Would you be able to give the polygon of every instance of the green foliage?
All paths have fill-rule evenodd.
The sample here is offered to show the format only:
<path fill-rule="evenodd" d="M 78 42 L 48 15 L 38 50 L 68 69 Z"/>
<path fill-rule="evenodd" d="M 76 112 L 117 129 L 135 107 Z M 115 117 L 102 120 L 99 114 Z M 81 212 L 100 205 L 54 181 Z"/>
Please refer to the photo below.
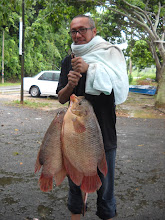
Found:
<path fill-rule="evenodd" d="M 122 25 L 120 21 L 124 20 L 123 19 L 123 16 L 120 15 L 115 13 L 111 13 L 111 11 L 107 10 L 105 12 L 101 13 L 96 13 L 95 16 L 96 23 L 97 27 L 97 31 L 100 36 L 101 36 L 106 40 L 111 42 L 112 43 L 116 43 L 116 39 L 117 40 L 119 44 L 121 41 L 121 29 Z"/>
<path fill-rule="evenodd" d="M 24 68 L 25 76 L 32 76 L 43 70 L 52 70 L 59 69 L 61 65 L 61 60 L 68 54 L 72 40 L 68 34 L 70 21 L 71 21 L 73 17 L 79 14 L 83 14 L 90 12 L 95 21 L 99 35 L 113 43 L 122 42 L 121 30 L 127 31 L 124 20 L 124 16 L 109 10 L 106 10 L 101 13 L 96 12 L 97 1 L 93 0 L 83 1 L 63 0 L 25 0 L 25 59 Z M 2 0 L 0 3 L 0 31 L 5 27 L 5 80 L 11 79 L 16 80 L 21 78 L 21 60 L 18 52 L 19 38 L 19 19 L 22 13 L 22 0 Z M 141 69 L 153 63 L 152 57 L 148 49 L 147 45 L 142 42 L 137 42 L 134 47 L 135 41 L 132 46 L 133 48 L 133 52 L 132 59 L 135 65 Z M 143 8 L 145 7 L 145 1 L 129 0 L 136 5 Z M 122 0 L 117 1 L 121 8 L 128 7 L 123 4 Z M 153 10 L 157 10 L 157 5 L 153 6 L 150 4 L 149 6 L 153 8 Z M 2 34 L 0 34 L 0 42 L 2 42 Z M 0 44 L 0 51 L 2 51 L 2 44 Z M 105 1 L 101 1 L 103 5 L 103 9 Z M 0 62 L 2 61 L 2 57 L 0 55 Z M 1 65 L 0 70 L 1 72 Z"/>
<path fill-rule="evenodd" d="M 129 84 L 131 84 L 133 80 L 133 77 L 130 73 L 128 77 L 129 79 Z"/>
<path fill-rule="evenodd" d="M 13 38 L 11 38 L 9 34 L 5 33 L 4 50 L 4 54 L 5 60 L 4 58 L 5 74 L 6 72 L 5 77 L 6 80 L 11 79 L 19 79 L 20 77 L 20 71 L 21 69 L 20 62 L 18 54 L 18 40 L 16 40 Z M 2 43 L 0 46 L 0 50 L 2 51 Z M 0 57 L 0 62 L 2 62 L 2 57 Z M 0 39 L 0 42 L 2 42 L 2 36 Z"/>
<path fill-rule="evenodd" d="M 155 82 L 156 78 L 156 73 L 155 75 L 156 69 L 153 65 L 152 67 L 145 68 L 141 70 L 137 69 L 139 68 L 134 68 L 131 75 L 129 75 L 129 79 L 130 79 L 129 83 L 132 85 L 145 84 L 147 85 L 148 84 L 152 85 L 157 86 L 157 83 Z"/>
<path fill-rule="evenodd" d="M 25 43 L 24 45 L 25 49 L 24 76 L 32 76 L 36 74 L 42 70 L 53 70 L 60 69 L 61 64 L 61 60 L 67 55 L 70 48 L 71 40 L 70 36 L 68 35 L 69 25 L 72 18 L 78 14 L 83 14 L 90 11 L 95 9 L 95 1 L 90 1 L 80 2 L 61 0 L 25 0 L 25 26 L 24 24 L 25 32 Z M 22 0 L 2 0 L 0 3 L 0 30 L 5 29 L 5 34 L 4 63 L 5 67 L 4 71 L 5 75 L 5 80 L 17 80 L 21 78 L 21 58 L 18 53 L 19 49 L 18 47 L 19 43 L 19 20 L 21 16 L 22 12 Z M 2 33 L 0 36 L 0 40 L 2 43 Z M 2 44 L 0 44 L 0 51 L 2 51 Z M 2 58 L 0 55 L 0 62 L 2 62 Z M 1 72 L 1 65 L 0 70 Z"/>
<path fill-rule="evenodd" d="M 139 68 L 141 70 L 152 65 L 153 63 L 154 65 L 154 58 L 153 60 L 152 55 L 150 51 L 149 50 L 149 46 L 146 41 L 142 40 L 138 40 L 137 42 L 136 40 L 134 47 L 132 49 L 132 60 L 135 66 Z"/>

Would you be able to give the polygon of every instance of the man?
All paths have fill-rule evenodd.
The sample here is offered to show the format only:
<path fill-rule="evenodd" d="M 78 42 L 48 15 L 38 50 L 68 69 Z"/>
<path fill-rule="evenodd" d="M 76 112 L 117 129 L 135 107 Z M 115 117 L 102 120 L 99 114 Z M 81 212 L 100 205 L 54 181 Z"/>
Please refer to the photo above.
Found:
<path fill-rule="evenodd" d="M 70 34 L 73 40 L 72 51 L 75 55 L 66 57 L 62 63 L 61 73 L 57 90 L 59 102 L 63 104 L 69 101 L 70 95 L 73 93 L 79 96 L 84 96 L 92 104 L 102 132 L 108 168 L 108 175 L 105 177 L 98 171 L 99 176 L 103 184 L 97 192 L 97 216 L 101 219 L 110 220 L 116 215 L 116 203 L 114 195 L 114 175 L 117 141 L 115 123 L 116 125 L 115 103 L 118 104 L 126 100 L 128 92 L 128 78 L 126 72 L 126 67 L 124 58 L 122 53 L 120 50 L 96 35 L 97 31 L 96 30 L 94 21 L 89 16 L 79 15 L 73 19 L 70 25 Z M 68 207 L 71 212 L 71 220 L 80 220 L 83 204 L 80 187 L 75 185 L 69 178 L 69 183 L 70 191 L 69 189 Z"/>

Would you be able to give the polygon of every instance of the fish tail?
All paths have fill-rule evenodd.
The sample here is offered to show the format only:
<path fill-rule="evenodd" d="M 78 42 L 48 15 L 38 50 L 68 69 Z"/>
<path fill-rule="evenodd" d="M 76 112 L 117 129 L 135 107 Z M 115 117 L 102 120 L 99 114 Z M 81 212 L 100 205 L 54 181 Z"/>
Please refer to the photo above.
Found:
<path fill-rule="evenodd" d="M 35 165 L 35 174 L 38 170 L 38 173 L 41 168 L 41 165 L 39 161 L 40 151 L 40 149 L 37 156 L 37 159 Z"/>
<path fill-rule="evenodd" d="M 81 190 L 87 193 L 91 193 L 94 192 L 99 189 L 102 184 L 100 179 L 97 173 L 96 175 L 92 176 L 84 176 L 82 182 L 81 186 Z"/>
<path fill-rule="evenodd" d="M 41 191 L 46 192 L 51 191 L 53 188 L 53 176 L 44 175 L 42 172 L 39 180 L 39 183 Z"/>

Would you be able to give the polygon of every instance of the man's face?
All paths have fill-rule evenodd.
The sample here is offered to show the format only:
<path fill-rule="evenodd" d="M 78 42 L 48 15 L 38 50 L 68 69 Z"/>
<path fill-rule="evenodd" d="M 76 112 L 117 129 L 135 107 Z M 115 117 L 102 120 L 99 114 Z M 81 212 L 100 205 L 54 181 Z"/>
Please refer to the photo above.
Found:
<path fill-rule="evenodd" d="M 91 41 L 92 39 L 96 34 L 96 28 L 92 28 L 94 29 L 88 29 L 86 33 L 85 34 L 81 34 L 78 32 L 74 35 L 72 35 L 72 39 L 75 44 L 78 45 L 85 44 Z M 90 26 L 88 18 L 84 17 L 80 17 L 73 19 L 70 25 L 70 30 L 73 31 L 77 31 L 82 28 L 91 28 L 91 26 Z"/>

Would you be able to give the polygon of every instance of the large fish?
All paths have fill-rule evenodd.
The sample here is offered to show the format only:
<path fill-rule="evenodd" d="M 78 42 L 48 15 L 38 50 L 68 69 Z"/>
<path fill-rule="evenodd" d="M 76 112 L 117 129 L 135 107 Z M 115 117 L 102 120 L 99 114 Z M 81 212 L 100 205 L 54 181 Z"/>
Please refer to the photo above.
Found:
<path fill-rule="evenodd" d="M 106 177 L 107 171 L 107 166 L 102 136 L 100 128 L 92 107 L 90 103 L 83 97 L 78 97 L 73 94 L 70 98 L 70 104 L 68 109 L 64 117 L 63 122 L 61 137 L 62 143 L 62 149 L 64 161 L 65 168 L 68 174 L 72 180 L 76 185 L 81 185 L 81 190 L 86 193 L 93 192 L 99 189 L 102 184 L 97 172 L 97 167 Z"/>
<path fill-rule="evenodd" d="M 61 145 L 61 132 L 63 120 L 63 118 L 65 114 L 67 109 L 65 108 L 56 109 L 55 116 L 48 129 L 46 132 L 39 150 L 35 166 L 35 172 L 39 171 L 42 166 L 42 172 L 39 180 L 40 188 L 42 191 L 46 192 L 52 190 L 53 186 L 53 176 L 57 185 L 60 185 L 66 175 L 66 171 L 64 167 L 62 154 Z"/>

